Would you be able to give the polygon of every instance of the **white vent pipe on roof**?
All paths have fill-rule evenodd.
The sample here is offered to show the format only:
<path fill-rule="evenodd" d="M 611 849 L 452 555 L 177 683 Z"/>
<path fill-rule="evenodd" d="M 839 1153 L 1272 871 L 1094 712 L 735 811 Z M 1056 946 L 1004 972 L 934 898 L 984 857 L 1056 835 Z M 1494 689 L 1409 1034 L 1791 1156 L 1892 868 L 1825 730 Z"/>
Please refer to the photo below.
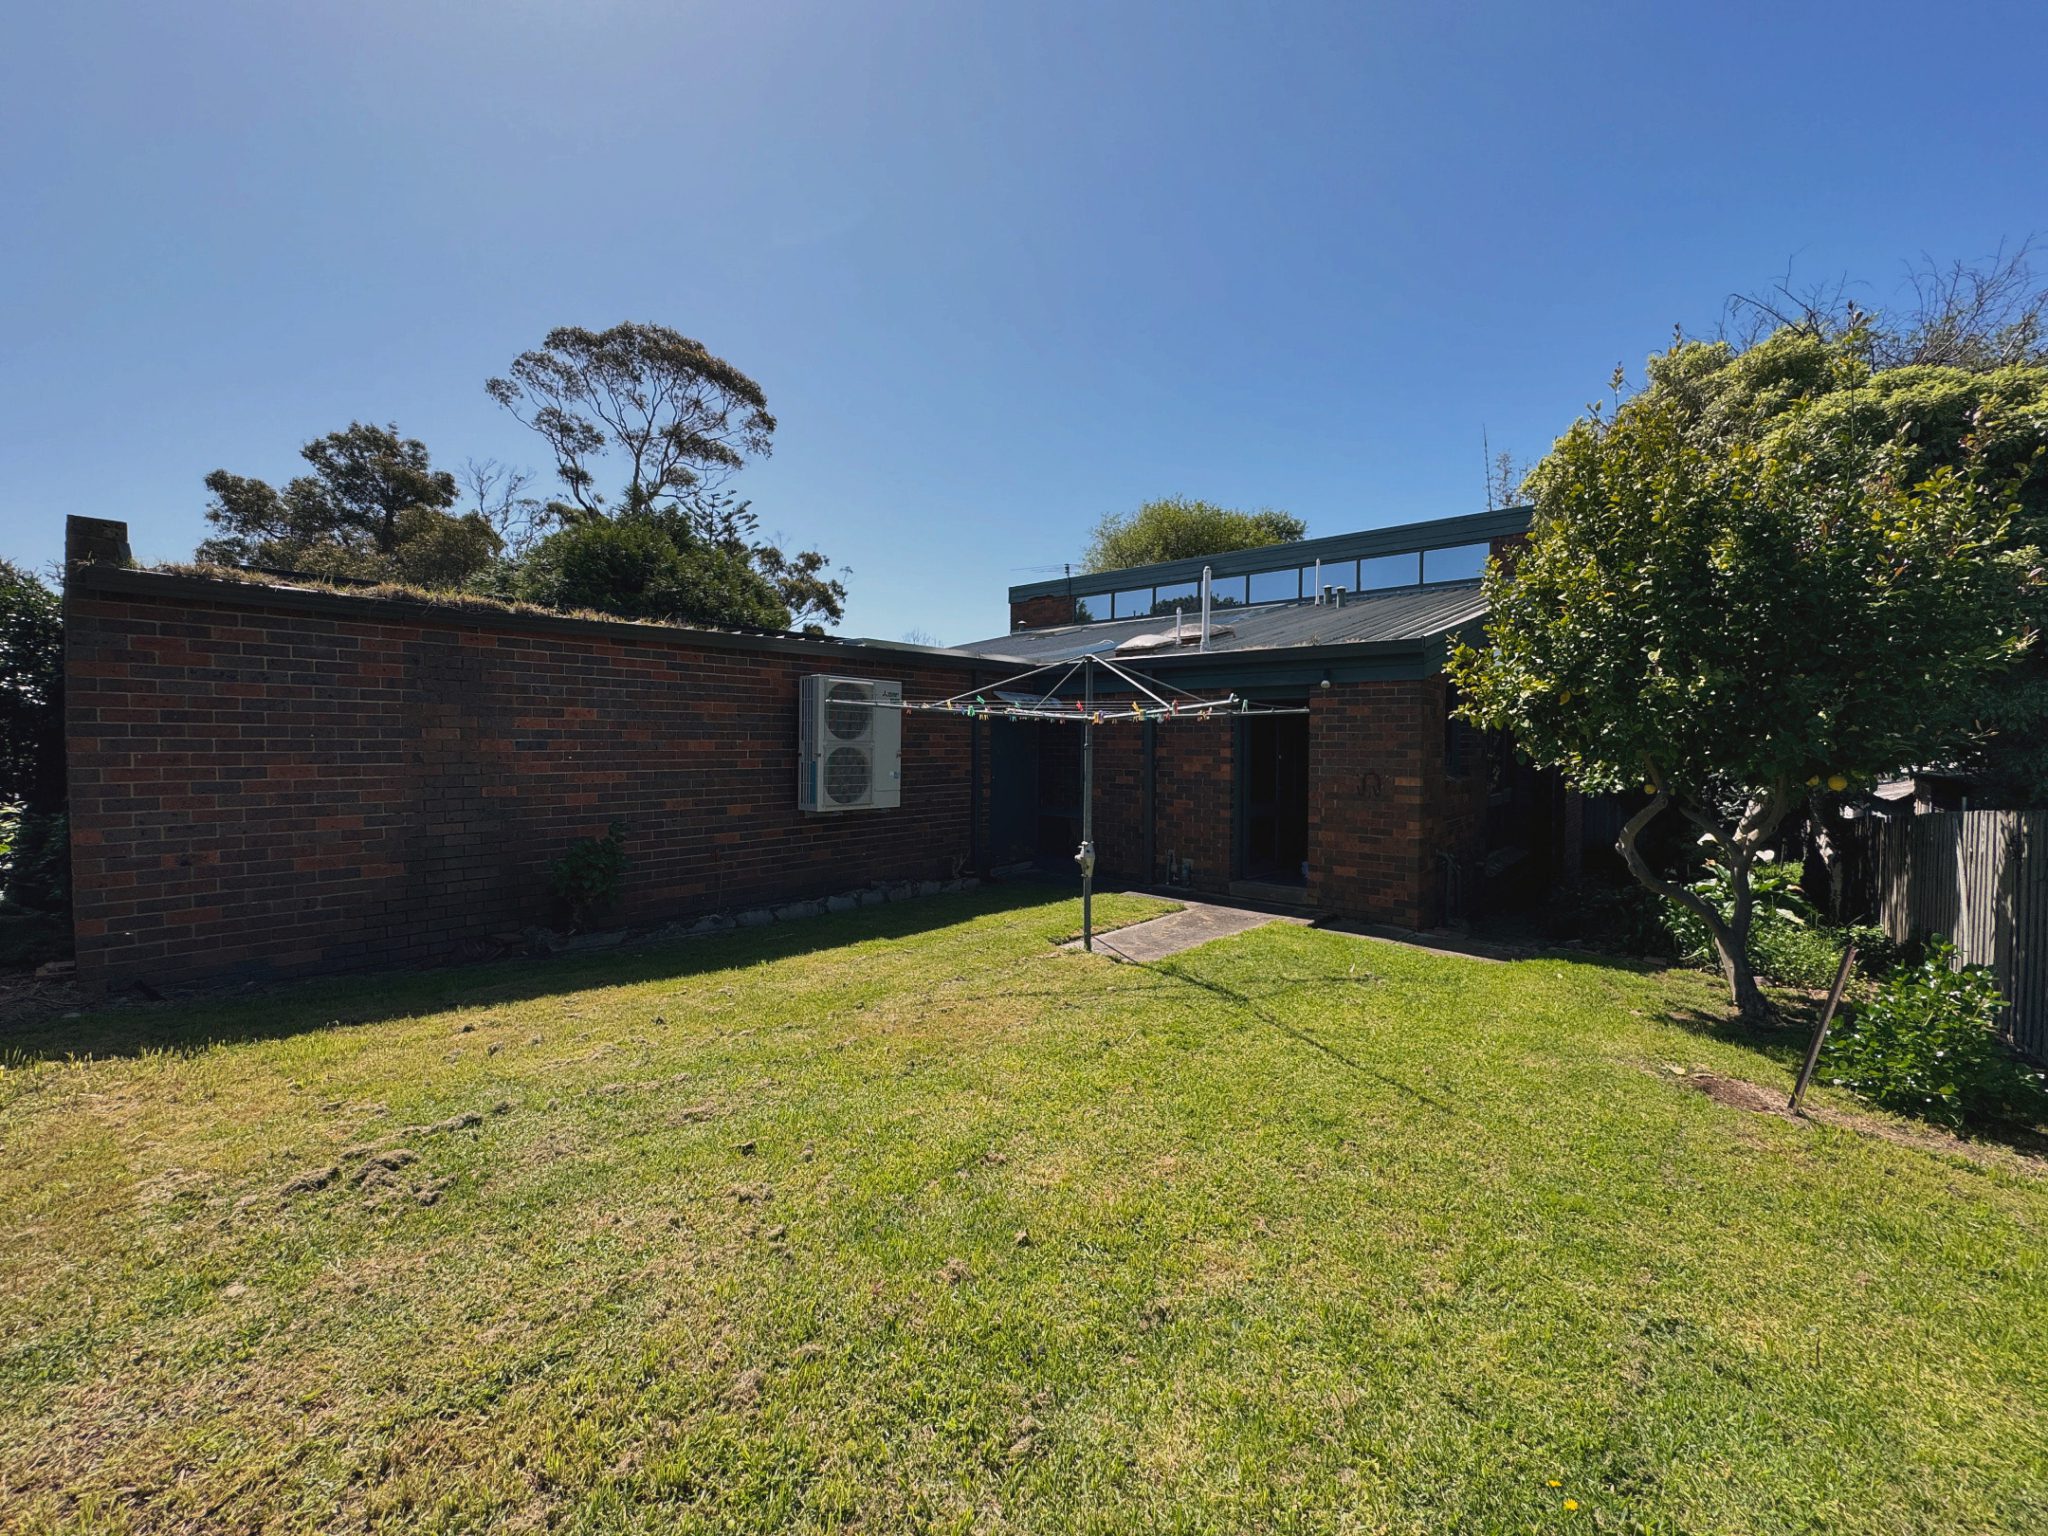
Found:
<path fill-rule="evenodd" d="M 1208 650 L 1211 626 L 1211 595 L 1212 573 L 1210 567 L 1205 566 L 1202 573 L 1201 584 L 1201 628 L 1199 650 L 1204 651 Z"/>
<path fill-rule="evenodd" d="M 1314 564 L 1314 603 L 1320 606 L 1323 602 L 1323 587 L 1321 579 L 1321 562 L 1319 557 Z"/>

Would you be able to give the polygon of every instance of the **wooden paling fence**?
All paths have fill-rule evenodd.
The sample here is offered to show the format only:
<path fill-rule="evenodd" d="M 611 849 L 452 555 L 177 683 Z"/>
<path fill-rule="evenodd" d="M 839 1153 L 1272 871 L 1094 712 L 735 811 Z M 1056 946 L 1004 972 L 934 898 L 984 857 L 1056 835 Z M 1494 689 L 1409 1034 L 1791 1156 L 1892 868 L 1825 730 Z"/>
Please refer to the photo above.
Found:
<path fill-rule="evenodd" d="M 2048 811 L 1970 811 L 1937 813 L 1888 820 L 1873 818 L 1862 823 L 1864 866 L 1876 919 L 1895 941 L 1941 935 L 1954 943 L 1962 961 L 1990 966 L 2010 1003 L 2004 1025 L 2015 1046 L 2037 1060 L 2048 1061 Z"/>

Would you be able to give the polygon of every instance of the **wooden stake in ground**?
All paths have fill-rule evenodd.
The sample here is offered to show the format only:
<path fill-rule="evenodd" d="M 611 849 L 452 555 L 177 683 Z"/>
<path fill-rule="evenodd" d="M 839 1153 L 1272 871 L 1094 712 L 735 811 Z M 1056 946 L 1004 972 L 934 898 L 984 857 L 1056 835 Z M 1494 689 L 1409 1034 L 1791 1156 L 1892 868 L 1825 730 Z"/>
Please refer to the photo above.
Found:
<path fill-rule="evenodd" d="M 1814 1072 L 1829 1028 L 1842 998 L 1856 955 L 1856 947 L 1851 941 L 1846 947 L 1824 1011 L 1814 1035 L 1788 1104 L 1788 1111 L 1797 1111 Z"/>

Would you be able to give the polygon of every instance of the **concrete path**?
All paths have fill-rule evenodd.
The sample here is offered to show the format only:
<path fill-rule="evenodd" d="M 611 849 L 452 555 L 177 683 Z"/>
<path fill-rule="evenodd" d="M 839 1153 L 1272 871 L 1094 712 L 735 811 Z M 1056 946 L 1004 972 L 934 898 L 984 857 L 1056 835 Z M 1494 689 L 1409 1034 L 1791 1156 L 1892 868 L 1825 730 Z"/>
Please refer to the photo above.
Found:
<path fill-rule="evenodd" d="M 1181 902 L 1183 910 L 1095 936 L 1096 951 L 1115 959 L 1145 964 L 1217 939 L 1232 936 L 1274 922 L 1317 927 L 1325 931 L 1373 939 L 1438 955 L 1497 963 L 1548 953 L 1571 955 L 1571 950 L 1549 951 L 1491 944 L 1446 930 L 1419 932 L 1389 925 L 1343 920 L 1317 920 L 1310 917 L 1193 900 L 1175 891 L 1170 898 Z M 1078 951 L 1082 943 L 1076 938 L 1062 947 Z"/>
<path fill-rule="evenodd" d="M 1216 939 L 1232 936 L 1276 921 L 1306 926 L 1307 919 L 1196 901 L 1176 896 L 1183 904 L 1183 910 L 1095 936 L 1095 951 L 1118 960 L 1143 963 L 1159 960 Z M 1078 938 L 1063 946 L 1068 949 L 1082 948 Z"/>

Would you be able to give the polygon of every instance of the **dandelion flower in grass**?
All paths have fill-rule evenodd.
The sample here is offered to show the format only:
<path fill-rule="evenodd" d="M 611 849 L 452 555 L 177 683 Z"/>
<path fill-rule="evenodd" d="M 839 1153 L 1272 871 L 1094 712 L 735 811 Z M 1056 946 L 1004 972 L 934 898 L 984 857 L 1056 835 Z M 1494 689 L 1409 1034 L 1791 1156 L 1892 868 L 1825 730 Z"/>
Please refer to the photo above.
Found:
<path fill-rule="evenodd" d="M 1561 1480 L 1555 1479 L 1549 1479 L 1547 1485 L 1553 1488 L 1561 1488 Z"/>
<path fill-rule="evenodd" d="M 1563 1508 L 1568 1511 L 1574 1511 L 1579 1508 L 1578 1501 L 1568 1498 L 1564 1500 Z"/>

